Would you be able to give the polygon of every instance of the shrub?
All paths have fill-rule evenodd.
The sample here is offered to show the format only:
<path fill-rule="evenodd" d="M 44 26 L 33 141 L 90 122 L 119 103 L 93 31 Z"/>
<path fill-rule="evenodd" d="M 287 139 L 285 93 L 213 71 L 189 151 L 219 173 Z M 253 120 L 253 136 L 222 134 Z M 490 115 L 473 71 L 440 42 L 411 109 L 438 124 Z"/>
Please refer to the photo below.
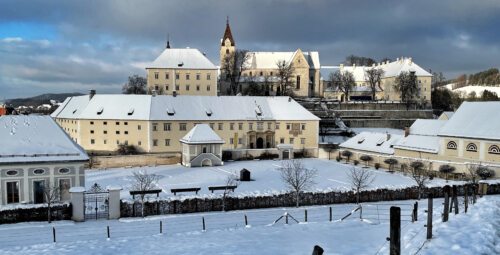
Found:
<path fill-rule="evenodd" d="M 298 151 L 294 152 L 294 158 L 304 158 L 305 156 L 303 151 Z"/>
<path fill-rule="evenodd" d="M 403 172 L 407 171 L 408 167 L 409 166 L 405 163 L 402 163 L 400 166 L 402 172 Z"/>
<path fill-rule="evenodd" d="M 455 167 L 454 166 L 446 165 L 441 165 L 439 168 L 439 170 L 440 172 L 445 174 L 445 179 L 448 180 L 448 174 L 454 171 L 455 171 Z"/>
<path fill-rule="evenodd" d="M 264 152 L 257 158 L 265 160 L 277 158 L 280 156 L 277 154 L 273 154 L 267 151 Z"/>
<path fill-rule="evenodd" d="M 230 151 L 223 151 L 222 154 L 222 160 L 224 161 L 231 160 L 232 158 L 232 152 Z"/>
<path fill-rule="evenodd" d="M 133 145 L 119 144 L 117 150 L 116 149 L 117 154 L 122 155 L 133 155 L 138 154 L 138 152 L 135 146 Z"/>
<path fill-rule="evenodd" d="M 344 157 L 346 157 L 346 162 L 349 162 L 351 155 L 352 157 L 352 152 L 348 151 L 349 150 L 346 150 L 342 151 L 341 155 Z"/>
<path fill-rule="evenodd" d="M 487 167 L 485 166 L 479 166 L 476 171 L 477 175 L 479 176 L 484 180 L 493 177 L 495 174 L 495 172 Z"/>
<path fill-rule="evenodd" d="M 359 158 L 363 161 L 364 161 L 366 166 L 368 166 L 368 162 L 372 161 L 373 159 L 371 156 L 367 155 L 363 155 Z"/>
<path fill-rule="evenodd" d="M 357 160 L 352 161 L 354 162 L 354 165 L 358 165 L 359 163 L 359 161 Z"/>
<path fill-rule="evenodd" d="M 410 163 L 410 167 L 411 167 L 416 171 L 421 170 L 424 166 L 423 162 L 419 161 L 414 161 Z"/>
<path fill-rule="evenodd" d="M 337 156 L 336 159 L 337 162 L 340 162 L 341 158 L 340 156 Z"/>
<path fill-rule="evenodd" d="M 379 169 L 380 167 L 380 163 L 375 163 L 374 165 L 375 169 Z"/>
<path fill-rule="evenodd" d="M 389 165 L 389 171 L 393 171 L 394 164 L 395 165 L 399 162 L 396 159 L 392 158 L 387 158 L 389 159 L 385 159 L 384 162 L 385 164 Z"/>
<path fill-rule="evenodd" d="M 430 173 L 429 175 L 429 179 L 432 180 L 434 179 L 435 175 L 434 173 Z"/>

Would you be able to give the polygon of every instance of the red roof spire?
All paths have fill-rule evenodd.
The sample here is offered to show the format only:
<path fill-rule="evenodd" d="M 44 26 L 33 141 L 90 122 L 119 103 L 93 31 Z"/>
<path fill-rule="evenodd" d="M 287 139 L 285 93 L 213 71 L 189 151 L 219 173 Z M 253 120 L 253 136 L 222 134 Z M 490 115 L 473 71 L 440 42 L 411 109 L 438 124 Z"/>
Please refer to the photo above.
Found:
<path fill-rule="evenodd" d="M 223 46 L 226 39 L 229 39 L 231 43 L 231 46 L 235 46 L 235 44 L 231 31 L 229 23 L 229 18 L 227 15 L 226 26 L 224 34 L 221 45 Z"/>

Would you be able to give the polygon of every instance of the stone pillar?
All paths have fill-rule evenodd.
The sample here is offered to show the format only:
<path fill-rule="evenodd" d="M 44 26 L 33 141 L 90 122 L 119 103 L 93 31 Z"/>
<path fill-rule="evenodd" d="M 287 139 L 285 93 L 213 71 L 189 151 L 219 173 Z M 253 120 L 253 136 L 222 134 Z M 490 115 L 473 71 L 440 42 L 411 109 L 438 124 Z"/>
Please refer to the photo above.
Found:
<path fill-rule="evenodd" d="M 112 186 L 108 186 L 107 189 L 109 193 L 108 201 L 109 211 L 109 219 L 119 219 L 121 215 L 120 210 L 120 191 L 123 189 L 120 187 Z"/>
<path fill-rule="evenodd" d="M 81 222 L 85 220 L 84 212 L 85 208 L 84 201 L 84 196 L 85 188 L 83 187 L 71 187 L 69 191 L 71 196 L 72 214 L 72 220 L 77 222 Z"/>

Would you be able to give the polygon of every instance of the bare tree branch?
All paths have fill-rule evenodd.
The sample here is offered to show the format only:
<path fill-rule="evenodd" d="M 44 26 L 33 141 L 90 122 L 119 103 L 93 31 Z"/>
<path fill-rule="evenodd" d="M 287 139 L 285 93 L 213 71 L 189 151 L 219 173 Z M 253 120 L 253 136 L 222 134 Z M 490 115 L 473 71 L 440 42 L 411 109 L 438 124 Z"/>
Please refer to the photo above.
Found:
<path fill-rule="evenodd" d="M 352 187 L 356 192 L 356 196 L 357 194 L 356 200 L 357 204 L 359 204 L 360 196 L 360 191 L 361 191 L 367 188 L 372 184 L 375 179 L 375 177 L 374 173 L 368 170 L 362 168 L 354 167 L 349 170 L 348 177 Z"/>
<path fill-rule="evenodd" d="M 158 179 L 159 181 L 159 176 L 155 174 L 148 174 L 147 171 L 143 170 L 133 172 L 133 173 L 132 179 L 133 177 L 133 183 L 131 189 L 131 190 L 143 192 L 151 190 L 157 187 Z M 144 216 L 144 205 L 146 197 L 147 194 L 141 193 L 143 194 L 139 194 L 139 195 L 141 202 L 142 207 L 141 214 L 143 218 Z"/>
<path fill-rule="evenodd" d="M 51 223 L 51 218 L 52 204 L 60 200 L 60 187 L 55 185 L 51 185 L 48 181 L 46 185 L 45 183 L 42 190 L 43 191 L 44 199 L 47 204 L 48 208 L 48 223 Z"/>
<path fill-rule="evenodd" d="M 349 94 L 352 89 L 355 85 L 355 81 L 354 77 L 352 73 L 348 71 L 340 72 L 342 71 L 337 71 L 335 72 L 330 74 L 330 80 L 333 87 L 334 88 L 339 90 L 344 93 L 345 97 L 345 101 L 349 101 Z"/>
<path fill-rule="evenodd" d="M 280 96 L 293 96 L 293 87 L 294 83 L 293 81 L 293 77 L 292 77 L 295 70 L 293 64 L 288 62 L 284 60 L 281 60 L 276 63 L 278 70 L 277 77 L 278 75 L 278 87 L 279 91 L 277 91 L 277 95 Z"/>
<path fill-rule="evenodd" d="M 280 170 L 281 170 L 281 178 L 287 187 L 295 193 L 296 197 L 296 206 L 299 207 L 300 201 L 300 193 L 310 188 L 316 184 L 314 180 L 317 175 L 317 170 L 305 168 L 301 160 L 287 160 L 282 162 Z"/>
<path fill-rule="evenodd" d="M 370 68 L 365 71 L 365 79 L 367 80 L 371 90 L 372 94 L 372 100 L 376 100 L 376 95 L 377 87 L 380 91 L 384 91 L 383 90 L 381 86 L 381 82 L 384 72 L 385 71 L 379 68 Z"/>

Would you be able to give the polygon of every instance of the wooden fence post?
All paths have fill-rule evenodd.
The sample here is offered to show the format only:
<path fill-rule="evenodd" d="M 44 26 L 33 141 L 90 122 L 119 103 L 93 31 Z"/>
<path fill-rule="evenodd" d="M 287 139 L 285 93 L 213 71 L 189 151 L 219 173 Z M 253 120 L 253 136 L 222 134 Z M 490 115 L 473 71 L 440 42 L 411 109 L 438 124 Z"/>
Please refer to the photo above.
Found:
<path fill-rule="evenodd" d="M 333 219 L 332 211 L 332 207 L 329 207 L 329 221 L 331 222 Z"/>
<path fill-rule="evenodd" d="M 245 226 L 249 226 L 248 225 L 247 215 L 245 213 L 244 217 L 245 221 Z"/>
<path fill-rule="evenodd" d="M 468 193 L 469 191 L 468 187 L 469 185 L 467 184 L 465 185 L 464 186 L 464 213 L 467 213 L 468 207 Z"/>
<path fill-rule="evenodd" d="M 110 228 L 111 227 L 107 226 L 107 237 L 109 240 L 110 236 Z"/>
<path fill-rule="evenodd" d="M 458 200 L 458 190 L 456 185 L 453 185 L 453 202 L 455 210 L 455 214 L 458 214 L 459 213 Z"/>
<path fill-rule="evenodd" d="M 285 222 L 288 226 L 288 213 L 285 213 Z"/>
<path fill-rule="evenodd" d="M 205 224 L 205 220 L 203 216 L 202 219 L 202 225 L 203 229 L 201 230 L 206 231 Z"/>
<path fill-rule="evenodd" d="M 308 220 L 308 218 L 307 215 L 308 217 L 307 213 L 307 209 L 305 209 L 304 214 L 305 212 L 304 217 L 305 215 L 305 222 L 309 221 Z"/>
<path fill-rule="evenodd" d="M 162 221 L 160 221 L 160 234 L 164 233 L 163 232 Z"/>
<path fill-rule="evenodd" d="M 431 239 L 432 237 L 432 228 L 433 208 L 433 195 L 431 194 L 429 194 L 428 199 L 427 219 L 427 225 L 426 223 L 427 231 L 427 239 Z"/>
<path fill-rule="evenodd" d="M 413 209 L 413 214 L 412 216 L 414 217 L 412 217 L 414 221 L 418 221 L 418 202 L 415 202 Z"/>
<path fill-rule="evenodd" d="M 444 188 L 444 204 L 442 220 L 443 222 L 447 222 L 448 221 L 449 207 L 449 198 L 450 186 L 446 185 Z"/>
<path fill-rule="evenodd" d="M 55 244 L 56 240 L 56 232 L 55 227 L 52 228 L 53 236 L 53 241 Z"/>
<path fill-rule="evenodd" d="M 401 229 L 400 224 L 401 226 L 401 211 L 400 207 L 391 206 L 390 211 L 390 235 L 389 239 L 390 243 L 390 255 L 400 255 L 400 247 Z"/>

